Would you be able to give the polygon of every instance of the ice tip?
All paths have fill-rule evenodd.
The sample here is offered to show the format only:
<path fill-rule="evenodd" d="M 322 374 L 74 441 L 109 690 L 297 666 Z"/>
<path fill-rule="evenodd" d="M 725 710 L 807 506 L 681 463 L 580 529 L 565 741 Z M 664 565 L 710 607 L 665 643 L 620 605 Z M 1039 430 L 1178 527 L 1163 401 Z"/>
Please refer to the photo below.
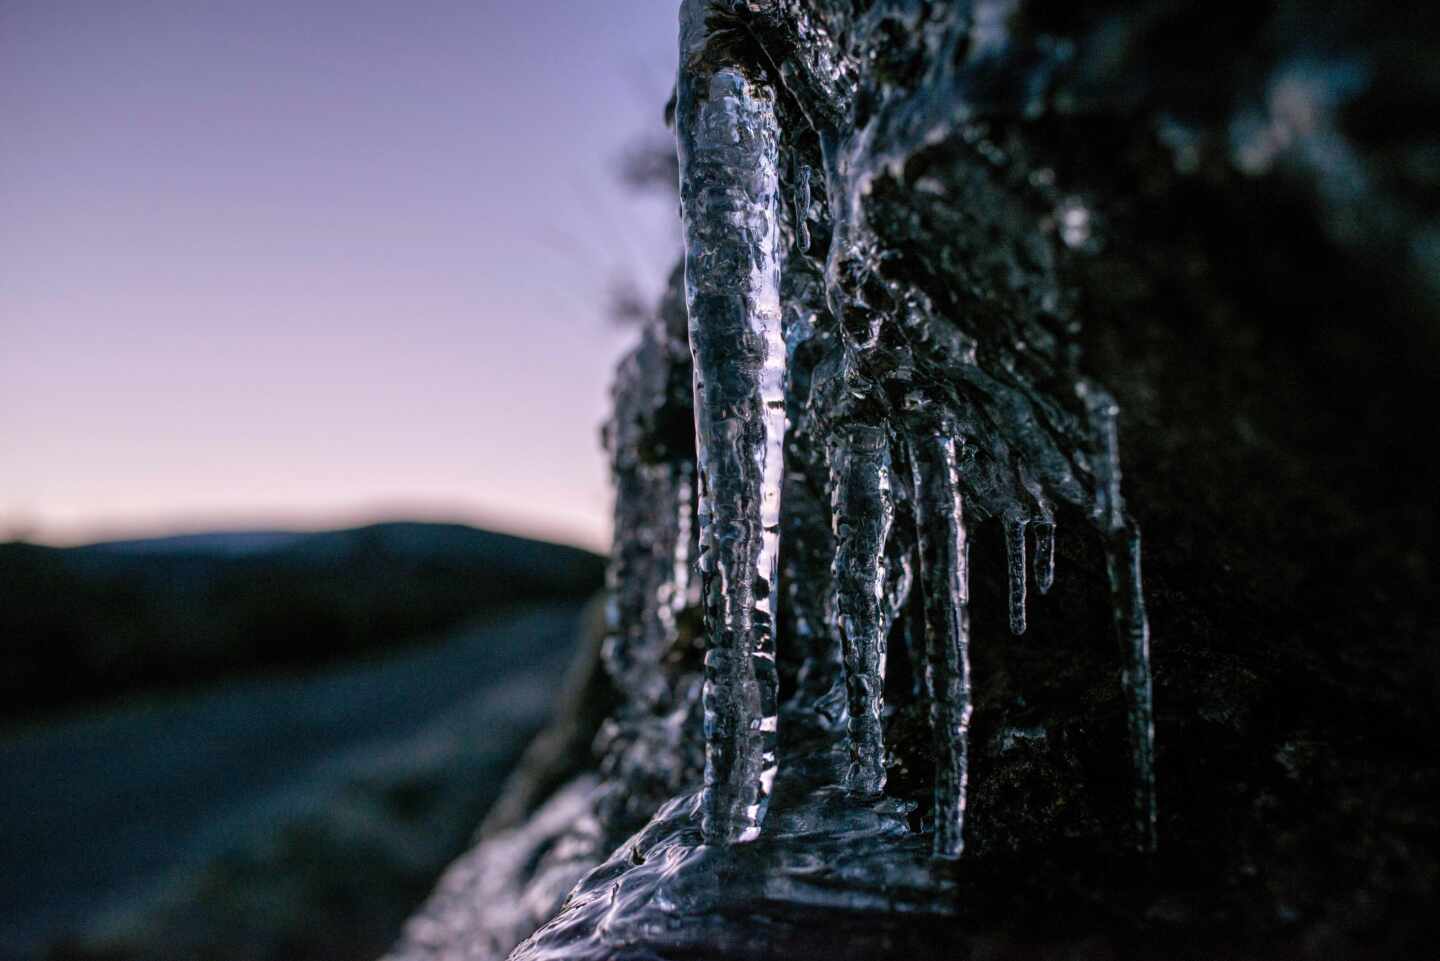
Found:
<path fill-rule="evenodd" d="M 1055 525 L 1049 521 L 1033 524 L 1035 537 L 1034 576 L 1037 587 L 1042 594 L 1047 594 L 1053 585 L 1055 566 L 1054 548 L 1055 544 Z"/>

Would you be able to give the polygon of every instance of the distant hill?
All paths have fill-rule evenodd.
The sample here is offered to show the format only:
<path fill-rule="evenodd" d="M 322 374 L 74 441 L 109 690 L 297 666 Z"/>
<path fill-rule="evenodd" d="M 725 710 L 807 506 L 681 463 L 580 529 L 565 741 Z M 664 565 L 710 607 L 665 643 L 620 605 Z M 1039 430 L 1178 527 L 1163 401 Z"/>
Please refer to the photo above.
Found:
<path fill-rule="evenodd" d="M 9 720 L 117 694 L 190 685 L 236 675 L 305 667 L 421 639 L 511 604 L 585 597 L 601 587 L 604 561 L 586 551 L 457 525 L 390 523 L 330 532 L 236 531 L 111 542 L 72 548 L 52 548 L 16 542 L 0 546 L 0 720 Z"/>

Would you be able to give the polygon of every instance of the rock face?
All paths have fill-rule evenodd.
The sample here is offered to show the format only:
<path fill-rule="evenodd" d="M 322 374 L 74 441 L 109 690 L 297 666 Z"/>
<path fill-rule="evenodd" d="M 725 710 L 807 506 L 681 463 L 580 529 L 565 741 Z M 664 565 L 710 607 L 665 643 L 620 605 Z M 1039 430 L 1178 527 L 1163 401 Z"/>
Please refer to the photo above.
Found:
<path fill-rule="evenodd" d="M 1072 4 L 686 0 L 676 110 L 687 261 L 618 377 L 608 440 L 617 486 L 611 629 L 603 657 L 614 705 L 595 735 L 593 763 L 532 764 L 515 783 L 534 811 L 488 830 L 392 955 L 405 958 L 756 958 L 822 951 L 836 957 L 1405 957 L 1433 953 L 1439 778 L 1426 735 L 1437 725 L 1432 392 L 1440 365 L 1440 137 L 1423 123 L 1440 104 L 1433 14 L 1400 21 L 1362 4 L 1293 2 L 1231 14 L 1194 2 Z"/>

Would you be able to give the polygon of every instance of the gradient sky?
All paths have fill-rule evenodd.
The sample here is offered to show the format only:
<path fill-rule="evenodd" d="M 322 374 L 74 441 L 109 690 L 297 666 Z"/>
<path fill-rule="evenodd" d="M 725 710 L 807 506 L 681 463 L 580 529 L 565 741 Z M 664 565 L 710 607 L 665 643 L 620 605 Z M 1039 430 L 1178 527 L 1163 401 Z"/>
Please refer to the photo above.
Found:
<path fill-rule="evenodd" d="M 631 194 L 616 179 L 617 157 L 636 140 L 659 137 L 675 59 L 675 0 L 0 0 L 0 535 L 64 544 L 115 535 L 255 525 L 318 526 L 400 516 L 450 518 L 604 548 L 608 537 L 609 485 L 597 438 L 614 362 L 633 335 L 606 321 L 606 286 L 627 277 L 654 295 L 676 251 L 671 201 Z"/>

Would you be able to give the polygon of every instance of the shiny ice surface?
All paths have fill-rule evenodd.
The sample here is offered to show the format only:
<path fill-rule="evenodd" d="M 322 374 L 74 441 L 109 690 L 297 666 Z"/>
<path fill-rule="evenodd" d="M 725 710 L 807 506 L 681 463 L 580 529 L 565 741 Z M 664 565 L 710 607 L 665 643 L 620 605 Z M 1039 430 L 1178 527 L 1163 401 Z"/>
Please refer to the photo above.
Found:
<path fill-rule="evenodd" d="M 676 122 L 690 343 L 694 359 L 696 447 L 700 484 L 700 557 L 709 632 L 703 693 L 706 759 L 702 812 L 705 837 L 715 841 L 751 841 L 761 828 L 775 771 L 778 689 L 774 634 L 783 457 L 785 352 L 780 315 L 779 137 L 774 90 L 758 65 L 735 63 L 709 36 L 710 3 L 689 0 L 682 8 L 681 63 L 677 91 Z"/>
<path fill-rule="evenodd" d="M 608 437 L 618 493 L 608 663 L 622 702 L 596 739 L 600 775 L 589 804 L 602 838 L 575 833 L 592 866 L 554 914 L 512 956 L 527 959 L 695 956 L 768 957 L 783 943 L 902 955 L 967 909 L 958 892 L 972 858 L 999 843 L 976 825 L 972 802 L 987 786 L 970 772 L 972 758 L 989 757 L 988 777 L 1004 774 L 1004 760 L 1051 742 L 1046 727 L 1008 722 L 979 741 L 971 658 L 1035 633 L 1026 613 L 1054 583 L 1057 517 L 1067 517 L 1066 536 L 1099 542 L 1108 558 L 1132 761 L 1134 816 L 1113 843 L 1142 850 L 1154 844 L 1153 730 L 1138 535 L 1121 499 L 1117 408 L 1105 389 L 1079 373 L 1073 330 L 1054 317 L 1065 297 L 1056 262 L 1065 238 L 1024 230 L 1032 221 L 971 182 L 1005 160 L 975 114 L 1028 111 L 1053 62 L 1041 55 L 997 72 L 994 57 L 1007 56 L 1006 19 L 995 6 L 876 3 L 861 17 L 846 4 L 688 2 L 682 11 L 682 67 L 675 108 L 686 262 L 619 375 Z M 972 629 L 972 586 L 992 573 L 971 562 L 971 542 L 983 532 L 1004 544 L 996 576 L 1009 598 Z M 897 37 L 913 38 L 911 73 L 881 56 Z M 950 166 L 921 163 L 938 144 L 967 158 Z M 939 239 L 901 251 L 886 246 L 895 234 Z M 931 203 L 970 219 L 930 226 Z"/>

